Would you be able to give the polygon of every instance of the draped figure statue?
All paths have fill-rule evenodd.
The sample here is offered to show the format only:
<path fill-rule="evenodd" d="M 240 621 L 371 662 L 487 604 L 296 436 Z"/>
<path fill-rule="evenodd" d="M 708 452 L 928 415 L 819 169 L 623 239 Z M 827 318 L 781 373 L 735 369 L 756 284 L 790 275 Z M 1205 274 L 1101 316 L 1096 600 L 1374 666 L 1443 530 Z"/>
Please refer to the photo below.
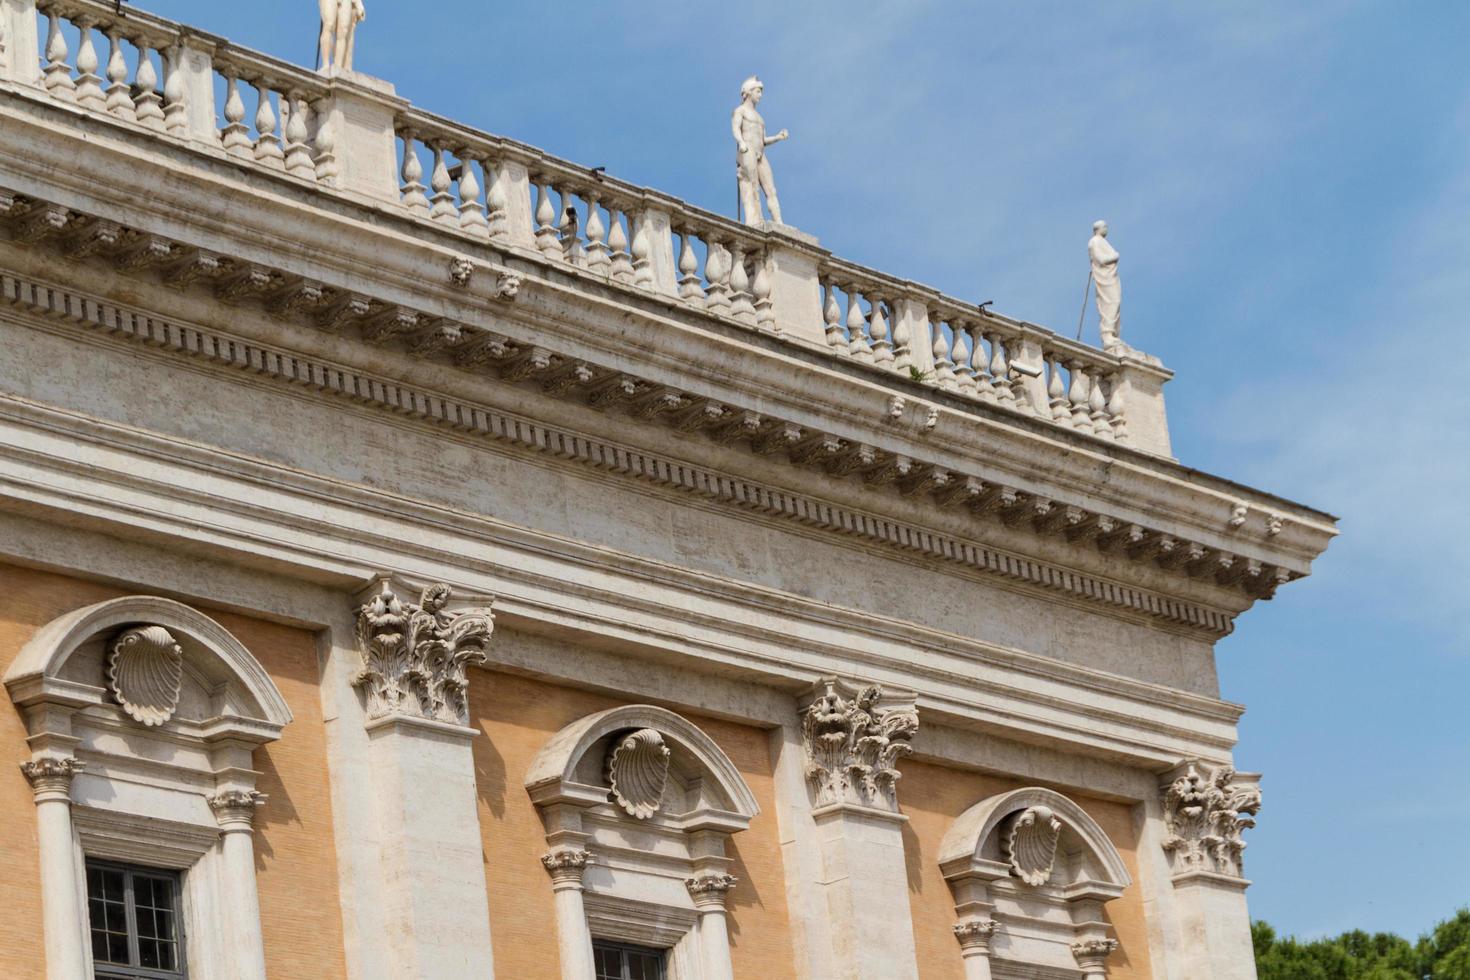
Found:
<path fill-rule="evenodd" d="M 1108 227 L 1106 221 L 1098 220 L 1093 225 L 1094 233 L 1088 244 L 1092 280 L 1095 287 L 1101 339 L 1105 350 L 1112 351 L 1124 347 L 1120 336 L 1121 320 L 1121 285 L 1118 272 L 1119 252 L 1107 241 Z"/>
<path fill-rule="evenodd" d="M 351 71 L 357 24 L 365 19 L 365 8 L 362 0 L 319 0 L 321 23 L 318 51 L 318 71 L 328 75 L 334 71 Z"/>

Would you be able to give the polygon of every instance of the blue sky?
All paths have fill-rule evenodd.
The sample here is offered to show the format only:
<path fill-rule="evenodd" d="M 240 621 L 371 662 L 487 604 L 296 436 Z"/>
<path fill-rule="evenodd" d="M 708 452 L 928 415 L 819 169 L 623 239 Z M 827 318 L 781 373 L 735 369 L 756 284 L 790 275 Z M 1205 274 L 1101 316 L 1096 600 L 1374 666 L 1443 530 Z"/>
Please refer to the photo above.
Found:
<path fill-rule="evenodd" d="M 1224 696 L 1249 705 L 1237 757 L 1241 768 L 1264 771 L 1266 804 L 1246 857 L 1253 914 L 1308 936 L 1359 927 L 1415 934 L 1470 901 L 1470 710 L 1465 590 L 1470 586 L 1470 81 L 1464 69 L 1470 5 L 1459 3 L 975 3 L 952 0 L 585 4 L 474 0 L 419 4 L 369 0 L 356 66 L 391 81 L 417 105 L 730 214 L 735 196 L 728 120 L 742 78 L 755 71 L 767 82 L 765 117 L 793 137 L 771 151 L 786 218 L 840 255 L 1068 332 L 1075 327 L 1092 220 L 1109 219 L 1125 283 L 1124 336 L 1178 372 L 1167 392 L 1176 451 L 1183 462 L 1339 513 L 1344 531 L 1310 577 L 1248 613 L 1218 651 Z M 250 4 L 149 0 L 145 8 L 305 64 L 314 54 L 317 6 L 309 0 L 254 0 Z"/>

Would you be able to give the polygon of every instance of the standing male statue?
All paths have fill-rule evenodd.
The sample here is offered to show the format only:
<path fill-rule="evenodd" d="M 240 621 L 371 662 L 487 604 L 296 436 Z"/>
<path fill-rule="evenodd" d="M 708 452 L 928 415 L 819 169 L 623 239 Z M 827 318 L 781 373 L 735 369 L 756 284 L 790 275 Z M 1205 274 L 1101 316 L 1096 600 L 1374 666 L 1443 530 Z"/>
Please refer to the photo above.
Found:
<path fill-rule="evenodd" d="M 333 70 L 346 72 L 352 70 L 356 25 L 365 19 L 363 0 L 319 0 L 321 23 L 318 51 L 318 71 L 329 75 Z"/>
<path fill-rule="evenodd" d="M 754 75 L 741 84 L 741 103 L 734 111 L 732 118 L 732 132 L 737 145 L 737 180 L 740 206 L 745 224 L 760 227 L 764 221 L 759 193 L 764 192 L 772 221 L 781 225 L 782 217 L 771 168 L 765 153 L 765 147 L 789 138 L 788 130 L 783 129 L 773 136 L 767 137 L 764 119 L 756 109 L 765 91 L 763 83 Z"/>
<path fill-rule="evenodd" d="M 1120 335 L 1121 301 L 1121 285 L 1118 272 L 1119 252 L 1107 241 L 1108 227 L 1106 221 L 1099 220 L 1093 223 L 1093 235 L 1088 244 L 1092 280 L 1096 289 L 1096 301 L 1100 319 L 1100 334 L 1104 349 L 1111 352 L 1124 347 Z"/>

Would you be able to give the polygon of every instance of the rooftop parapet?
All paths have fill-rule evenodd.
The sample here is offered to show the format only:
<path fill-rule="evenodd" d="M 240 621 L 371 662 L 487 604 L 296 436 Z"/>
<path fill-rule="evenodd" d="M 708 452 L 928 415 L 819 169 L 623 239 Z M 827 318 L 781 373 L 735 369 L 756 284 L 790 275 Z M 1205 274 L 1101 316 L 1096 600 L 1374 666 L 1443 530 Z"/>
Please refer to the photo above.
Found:
<path fill-rule="evenodd" d="M 1107 352 L 918 285 L 835 257 L 809 236 L 777 224 L 753 228 L 670 197 L 415 108 L 380 80 L 349 71 L 323 75 L 155 16 L 95 0 L 0 0 L 0 75 L 15 86 L 166 140 L 458 235 L 572 275 L 655 296 L 680 307 L 842 359 L 867 372 L 892 374 L 1094 439 L 1166 457 L 1171 455 L 1162 388 L 1173 374 L 1132 351 Z"/>

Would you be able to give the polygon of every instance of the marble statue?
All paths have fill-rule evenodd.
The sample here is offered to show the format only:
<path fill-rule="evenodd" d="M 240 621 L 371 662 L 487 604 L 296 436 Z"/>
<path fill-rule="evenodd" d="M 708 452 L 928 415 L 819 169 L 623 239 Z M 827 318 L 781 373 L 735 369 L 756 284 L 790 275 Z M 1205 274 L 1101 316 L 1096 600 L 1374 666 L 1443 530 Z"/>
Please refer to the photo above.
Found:
<path fill-rule="evenodd" d="M 765 152 L 766 147 L 789 138 L 788 130 L 783 129 L 773 136 L 767 136 L 764 119 L 756 109 L 765 91 L 763 83 L 754 75 L 741 84 L 741 102 L 732 115 L 732 132 L 737 145 L 737 178 L 740 206 L 744 224 L 761 227 L 763 220 L 760 192 L 764 192 L 772 221 L 781 225 L 782 217 L 771 168 Z"/>
<path fill-rule="evenodd" d="M 1114 351 L 1124 347 L 1120 335 L 1121 301 L 1121 285 L 1118 273 L 1119 252 L 1107 241 L 1108 227 L 1106 221 L 1098 220 L 1093 225 L 1094 233 L 1088 244 L 1092 280 L 1095 287 L 1101 338 L 1105 350 Z"/>
<path fill-rule="evenodd" d="M 329 74 L 335 71 L 351 72 L 357 24 L 365 19 L 365 10 L 363 0 L 319 0 L 321 23 L 318 52 L 318 70 L 324 74 Z"/>

